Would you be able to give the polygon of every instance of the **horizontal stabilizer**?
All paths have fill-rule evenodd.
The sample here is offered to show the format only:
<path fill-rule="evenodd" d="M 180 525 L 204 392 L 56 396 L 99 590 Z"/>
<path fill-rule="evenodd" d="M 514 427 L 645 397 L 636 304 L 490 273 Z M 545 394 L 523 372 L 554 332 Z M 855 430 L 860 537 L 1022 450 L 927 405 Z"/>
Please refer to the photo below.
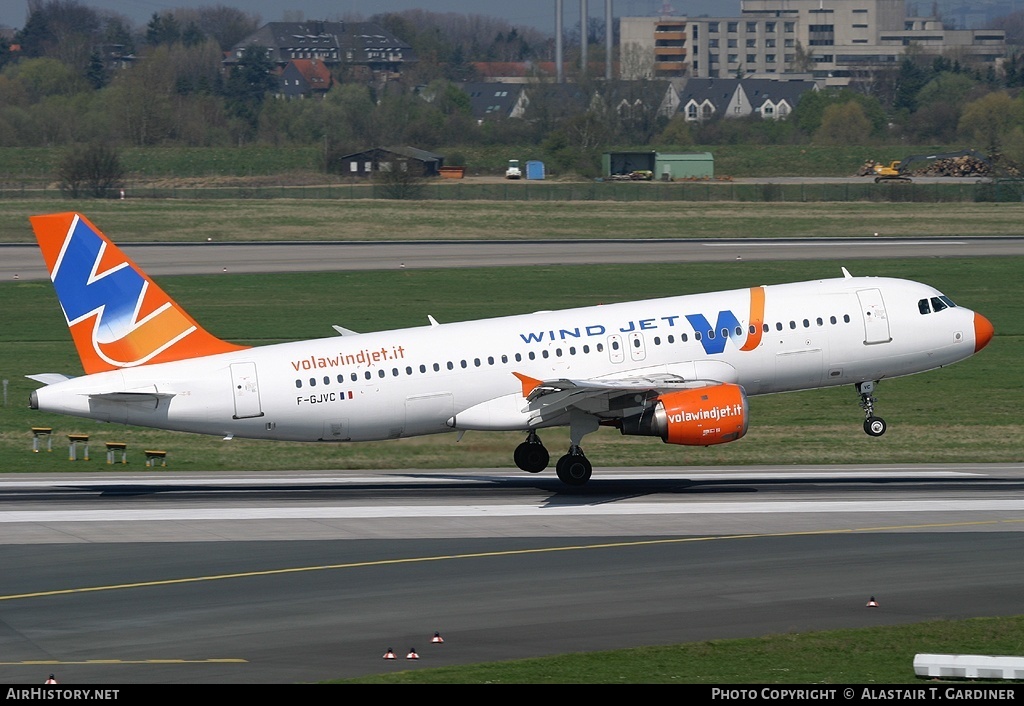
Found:
<path fill-rule="evenodd" d="M 26 375 L 25 377 L 47 385 L 53 384 L 66 381 L 72 379 L 71 376 L 57 373 L 41 373 L 43 374 Z"/>

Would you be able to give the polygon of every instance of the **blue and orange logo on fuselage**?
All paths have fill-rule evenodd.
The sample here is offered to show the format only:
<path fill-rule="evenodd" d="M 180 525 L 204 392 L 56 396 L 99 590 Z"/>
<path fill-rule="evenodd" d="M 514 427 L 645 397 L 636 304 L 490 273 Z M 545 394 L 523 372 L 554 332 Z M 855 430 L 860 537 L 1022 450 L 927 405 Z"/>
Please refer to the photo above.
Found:
<path fill-rule="evenodd" d="M 597 337 L 622 333 L 653 332 L 657 331 L 670 332 L 683 327 L 680 321 L 684 319 L 689 325 L 688 329 L 700 343 L 707 355 L 723 353 L 728 341 L 733 341 L 741 351 L 754 351 L 762 342 L 765 302 L 765 287 L 751 287 L 750 292 L 750 312 L 746 332 L 738 317 L 730 310 L 719 310 L 713 326 L 704 314 L 676 314 L 630 320 L 621 325 L 610 326 L 599 323 L 548 330 L 521 332 L 519 336 L 523 342 L 529 344 Z"/>
<path fill-rule="evenodd" d="M 208 334 L 91 223 L 79 214 L 68 213 L 30 218 L 86 373 L 194 357 L 240 349 Z"/>

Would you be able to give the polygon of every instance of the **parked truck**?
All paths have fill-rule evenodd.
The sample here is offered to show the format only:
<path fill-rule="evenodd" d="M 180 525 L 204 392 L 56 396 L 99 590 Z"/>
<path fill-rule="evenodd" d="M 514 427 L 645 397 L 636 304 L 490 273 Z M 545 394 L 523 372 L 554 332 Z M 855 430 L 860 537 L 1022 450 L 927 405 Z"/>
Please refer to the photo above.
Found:
<path fill-rule="evenodd" d="M 505 179 L 522 179 L 522 173 L 518 159 L 509 159 L 505 174 Z"/>

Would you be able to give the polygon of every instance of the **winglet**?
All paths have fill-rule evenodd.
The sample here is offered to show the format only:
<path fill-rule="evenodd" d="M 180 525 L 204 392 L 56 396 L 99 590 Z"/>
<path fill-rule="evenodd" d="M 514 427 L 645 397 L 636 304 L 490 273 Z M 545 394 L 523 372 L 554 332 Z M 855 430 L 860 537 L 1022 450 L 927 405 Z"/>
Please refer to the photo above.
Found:
<path fill-rule="evenodd" d="M 522 393 L 524 398 L 526 398 L 538 387 L 542 384 L 542 381 L 517 372 L 512 373 L 522 382 Z"/>
<path fill-rule="evenodd" d="M 86 374 L 148 364 L 186 359 L 245 349 L 210 335 L 93 224 L 80 213 L 68 212 L 29 217 Z"/>

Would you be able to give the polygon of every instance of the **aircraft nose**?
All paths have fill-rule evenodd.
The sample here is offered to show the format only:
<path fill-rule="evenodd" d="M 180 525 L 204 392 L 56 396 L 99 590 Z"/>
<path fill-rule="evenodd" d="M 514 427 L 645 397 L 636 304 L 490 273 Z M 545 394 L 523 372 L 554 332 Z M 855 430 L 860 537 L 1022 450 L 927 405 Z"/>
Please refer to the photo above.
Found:
<path fill-rule="evenodd" d="M 990 341 L 994 333 L 994 328 L 988 319 L 975 312 L 974 317 L 975 341 L 976 341 L 975 352 L 977 352 L 984 348 Z"/>

